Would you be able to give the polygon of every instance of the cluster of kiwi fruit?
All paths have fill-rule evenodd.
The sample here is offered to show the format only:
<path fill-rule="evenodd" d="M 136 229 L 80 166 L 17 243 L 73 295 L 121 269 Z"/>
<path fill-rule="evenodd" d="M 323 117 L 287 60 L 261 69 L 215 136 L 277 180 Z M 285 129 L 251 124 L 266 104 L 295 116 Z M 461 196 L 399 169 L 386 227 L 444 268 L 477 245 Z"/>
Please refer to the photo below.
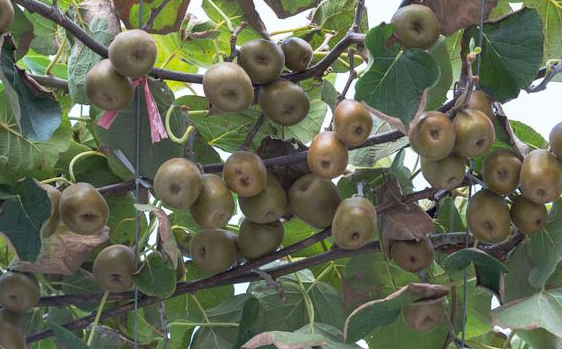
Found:
<path fill-rule="evenodd" d="M 285 67 L 296 73 L 307 69 L 312 59 L 313 52 L 309 43 L 302 39 L 294 37 L 289 37 L 279 44 L 263 39 L 250 40 L 240 47 L 238 54 L 237 63 L 229 62 L 221 62 L 214 65 L 205 72 L 203 79 L 203 89 L 206 96 L 214 108 L 226 112 L 240 112 L 252 105 L 255 99 L 254 84 L 257 89 L 257 102 L 264 114 L 275 123 L 285 126 L 296 125 L 306 117 L 310 108 L 310 101 L 305 91 L 298 85 L 280 77 Z"/>
<path fill-rule="evenodd" d="M 21 349 L 25 348 L 26 322 L 24 314 L 37 305 L 40 299 L 40 287 L 38 282 L 33 274 L 23 273 L 9 270 L 0 276 L 0 348 L 13 349 Z"/>
<path fill-rule="evenodd" d="M 523 161 L 510 151 L 502 149 L 492 152 L 484 163 L 482 175 L 486 188 L 481 190 L 470 199 L 467 209 L 467 221 L 470 232 L 481 241 L 493 243 L 501 242 L 509 236 L 511 229 L 510 221 L 520 231 L 526 234 L 533 234 L 542 230 L 547 222 L 548 211 L 545 205 L 559 198 L 562 193 L 562 123 L 558 123 L 552 130 L 549 136 L 550 150 L 540 149 L 533 150 L 524 157 Z M 505 196 L 509 196 L 511 203 L 509 208 Z M 517 189 L 520 193 L 516 194 Z"/>
<path fill-rule="evenodd" d="M 145 31 L 138 29 L 133 29 L 119 33 L 113 40 L 108 49 L 108 59 L 103 59 L 96 63 L 88 72 L 85 79 L 84 86 L 86 95 L 92 104 L 101 109 L 109 111 L 116 111 L 125 108 L 134 98 L 134 88 L 132 80 L 145 76 L 154 66 L 157 56 L 157 46 L 153 38 Z"/>

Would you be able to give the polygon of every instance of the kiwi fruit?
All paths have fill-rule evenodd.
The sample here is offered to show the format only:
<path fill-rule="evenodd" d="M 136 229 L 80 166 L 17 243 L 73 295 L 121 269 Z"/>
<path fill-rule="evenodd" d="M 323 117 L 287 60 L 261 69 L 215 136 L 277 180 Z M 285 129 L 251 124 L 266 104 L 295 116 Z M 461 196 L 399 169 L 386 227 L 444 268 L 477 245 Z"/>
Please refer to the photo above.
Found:
<path fill-rule="evenodd" d="M 454 117 L 453 122 L 456 133 L 456 138 L 454 151 L 457 155 L 468 158 L 474 158 L 482 156 L 489 151 L 495 139 L 494 127 L 490 119 L 484 113 L 479 110 L 473 109 L 466 109 L 461 111 Z"/>
<path fill-rule="evenodd" d="M 366 244 L 373 238 L 377 225 L 377 215 L 374 205 L 367 199 L 363 197 L 352 197 L 342 201 L 338 207 L 334 216 L 332 226 L 332 236 L 335 242 L 340 248 L 350 250 L 358 249 Z"/>
<path fill-rule="evenodd" d="M 471 91 L 471 95 L 466 105 L 466 109 L 470 109 L 479 110 L 485 114 L 493 122 L 495 115 L 493 111 L 490 97 L 482 90 Z M 457 109 L 466 97 L 466 91 L 458 97 L 455 103 L 455 106 Z"/>
<path fill-rule="evenodd" d="M 40 299 L 40 289 L 38 281 L 33 274 L 24 273 L 12 271 L 8 271 L 0 276 L 0 305 L 2 308 L 15 313 L 25 313 L 38 304 Z"/>
<path fill-rule="evenodd" d="M 109 46 L 108 51 L 109 59 L 115 70 L 122 75 L 132 79 L 136 79 L 146 75 L 153 68 L 157 58 L 158 52 L 156 43 L 152 36 L 143 30 L 137 29 L 131 29 L 118 34 Z"/>
<path fill-rule="evenodd" d="M 334 111 L 334 120 L 333 129 L 339 139 L 344 143 L 350 146 L 355 146 L 361 144 L 368 138 L 372 131 L 373 121 L 369 112 L 362 103 L 351 99 L 347 99 L 340 102 Z"/>
<path fill-rule="evenodd" d="M 232 153 L 226 161 L 223 168 L 223 178 L 230 189 L 235 192 L 241 197 L 247 197 L 256 195 L 262 191 L 265 187 L 267 182 L 267 173 L 265 165 L 260 157 L 253 153 L 246 151 L 237 151 Z"/>
<path fill-rule="evenodd" d="M 154 190 L 156 195 L 165 205 L 175 209 L 188 209 L 198 198 L 202 189 L 202 176 L 200 171 L 196 164 L 184 158 L 173 158 L 164 162 L 159 168 L 154 179 Z"/>
<path fill-rule="evenodd" d="M 283 51 L 285 59 L 285 66 L 294 72 L 299 72 L 307 69 L 312 61 L 313 55 L 313 50 L 310 44 L 306 41 L 300 38 L 296 37 L 290 37 L 282 41 L 281 47 Z"/>
<path fill-rule="evenodd" d="M 560 122 L 552 129 L 549 135 L 549 139 L 550 147 L 551 150 L 559 160 L 562 160 L 562 122 Z"/>
<path fill-rule="evenodd" d="M 442 298 L 434 299 L 422 300 L 411 303 L 403 307 L 402 314 L 405 321 L 408 326 L 415 331 L 426 332 L 433 330 L 442 324 L 446 315 L 446 310 Z"/>
<path fill-rule="evenodd" d="M 284 236 L 284 231 L 282 223 L 279 220 L 264 224 L 260 224 L 252 222 L 245 218 L 240 225 L 238 236 L 238 248 L 240 252 L 246 259 L 251 260 L 257 259 L 261 257 L 277 250 L 281 244 Z"/>
<path fill-rule="evenodd" d="M 92 235 L 98 233 L 107 223 L 109 216 L 109 208 L 103 196 L 91 184 L 83 182 L 78 182 L 66 188 L 61 195 L 59 205 L 59 212 L 62 222 L 67 226 L 69 230 L 77 234 L 86 235 Z"/>
<path fill-rule="evenodd" d="M 215 174 L 204 174 L 202 177 L 202 188 L 198 198 L 191 206 L 190 210 L 192 217 L 197 224 L 203 228 L 208 229 L 217 229 L 223 227 L 230 219 L 234 213 L 235 209 L 234 201 L 231 193 L 223 179 Z"/>
<path fill-rule="evenodd" d="M 441 31 L 439 22 L 434 12 L 428 7 L 416 4 L 412 4 L 399 8 L 390 21 L 395 27 L 394 32 L 404 47 L 408 49 L 416 48 L 424 50 L 428 49 L 434 45 L 438 39 Z"/>
<path fill-rule="evenodd" d="M 497 243 L 505 240 L 510 235 L 510 217 L 508 205 L 503 197 L 487 189 L 482 189 L 470 198 L 466 214 L 467 223 L 469 231 L 478 239 L 483 242 L 490 243 Z"/>
<path fill-rule="evenodd" d="M 26 331 L 22 323 L 24 321 L 23 316 L 9 311 L 5 309 L 0 309 L 0 349 L 26 349 L 25 336 Z"/>
<path fill-rule="evenodd" d="M 255 223 L 261 223 L 261 224 L 273 222 L 280 219 L 286 212 L 287 206 L 287 200 L 286 193 L 273 174 L 268 173 L 265 187 L 262 191 L 255 195 L 250 197 L 239 197 L 238 200 L 241 210 L 247 219 Z"/>
<path fill-rule="evenodd" d="M 332 179 L 344 173 L 348 163 L 348 150 L 346 145 L 338 139 L 335 132 L 327 131 L 318 134 L 314 137 L 307 154 L 307 160 L 310 170 L 319 177 L 326 179 Z"/>
<path fill-rule="evenodd" d="M 456 135 L 455 127 L 449 118 L 445 114 L 438 111 L 430 111 L 422 114 L 417 122 L 411 129 L 409 135 L 409 139 L 411 147 L 416 153 L 425 158 L 431 160 L 440 160 L 445 158 L 450 155 L 455 145 Z"/>
<path fill-rule="evenodd" d="M 13 6 L 9 0 L 0 0 L 0 34 L 2 34 L 6 32 L 10 26 L 13 21 L 14 17 L 14 11 Z"/>
<path fill-rule="evenodd" d="M 133 251 L 128 246 L 122 245 L 113 245 L 105 248 L 98 254 L 94 262 L 92 272 L 95 279 L 99 286 L 106 292 L 122 292 L 131 288 L 134 284 L 133 275 L 137 270 Z"/>
<path fill-rule="evenodd" d="M 262 87 L 261 88 L 258 95 L 258 104 L 266 116 L 274 122 L 283 126 L 291 126 L 297 124 L 307 117 L 310 107 L 310 101 L 305 91 L 299 85 L 287 80 L 282 79 Z"/>
<path fill-rule="evenodd" d="M 429 238 L 424 237 L 418 241 L 414 240 L 394 241 L 390 248 L 391 259 L 402 269 L 413 273 L 421 271 L 429 267 L 433 261 L 434 257 L 434 248 Z"/>
<path fill-rule="evenodd" d="M 84 84 L 85 92 L 90 102 L 95 106 L 101 109 L 111 111 L 117 111 L 124 108 L 132 102 L 134 95 L 134 87 L 131 80 L 118 73 L 114 68 L 109 59 L 103 59 L 93 66 L 86 76 Z"/>
<path fill-rule="evenodd" d="M 521 195 L 519 195 L 514 198 L 510 208 L 510 218 L 515 227 L 525 234 L 533 234 L 540 231 L 545 227 L 548 217 L 548 211 L 544 204 L 539 204 L 532 201 Z"/>
<path fill-rule="evenodd" d="M 246 109 L 253 103 L 254 97 L 254 90 L 250 78 L 242 67 L 232 62 L 222 62 L 214 65 L 206 71 L 203 77 L 203 86 L 204 94 L 212 105 L 222 111 L 227 112 L 240 112 Z"/>
<path fill-rule="evenodd" d="M 212 273 L 218 273 L 227 270 L 239 260 L 240 256 L 237 245 L 237 236 L 233 233 L 227 230 L 215 229 L 206 229 L 196 234 L 190 241 L 190 255 L 197 267 L 205 271 Z"/>
<path fill-rule="evenodd" d="M 342 200 L 338 189 L 334 183 L 330 180 L 324 179 L 312 174 L 308 174 L 295 181 L 289 190 L 287 194 L 290 211 L 303 221 L 316 228 L 324 229 L 330 226 L 338 206 Z"/>
<path fill-rule="evenodd" d="M 484 182 L 489 189 L 500 195 L 507 195 L 513 192 L 518 186 L 522 162 L 515 154 L 508 150 L 500 149 L 491 153 L 485 161 L 483 166 L 482 175 Z"/>
<path fill-rule="evenodd" d="M 246 42 L 239 50 L 238 63 L 246 72 L 250 76 L 251 80 L 254 84 L 263 85 L 270 83 L 278 79 L 282 73 L 285 62 L 284 54 L 281 46 L 267 40 L 261 39 L 257 39 Z"/>
<path fill-rule="evenodd" d="M 536 149 L 527 154 L 523 162 L 521 169 L 520 178 L 521 190 L 523 195 L 532 201 L 539 204 L 545 204 L 553 201 L 560 197 L 562 190 L 562 165 L 556 157 L 546 150 L 542 149 Z"/>
<path fill-rule="evenodd" d="M 59 206 L 61 194 L 59 190 L 52 186 L 44 184 L 38 181 L 36 182 L 41 188 L 45 190 L 50 200 L 51 205 L 51 209 L 50 216 L 48 220 L 44 222 L 41 228 L 41 234 L 43 238 L 47 238 L 56 232 L 59 226 L 60 222 Z"/>
<path fill-rule="evenodd" d="M 465 159 L 456 155 L 451 155 L 443 159 L 434 161 L 422 157 L 420 162 L 422 174 L 429 184 L 434 188 L 442 190 L 449 190 L 458 187 L 463 182 L 465 174 Z"/>

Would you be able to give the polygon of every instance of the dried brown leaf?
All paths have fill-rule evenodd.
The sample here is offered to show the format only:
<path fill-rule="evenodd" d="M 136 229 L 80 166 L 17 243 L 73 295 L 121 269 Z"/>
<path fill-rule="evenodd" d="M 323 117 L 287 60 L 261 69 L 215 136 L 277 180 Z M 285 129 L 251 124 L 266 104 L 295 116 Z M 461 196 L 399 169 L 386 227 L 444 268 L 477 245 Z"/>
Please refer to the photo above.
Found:
<path fill-rule="evenodd" d="M 448 36 L 454 33 L 460 29 L 464 29 L 480 23 L 481 9 L 481 0 L 415 0 L 410 2 L 425 5 L 432 9 L 440 22 L 442 34 Z M 485 2 L 485 11 L 484 18 L 487 19 L 491 11 L 497 5 L 497 0 L 489 0 Z"/>
<path fill-rule="evenodd" d="M 371 107 L 365 103 L 363 102 L 364 107 L 372 114 L 374 115 L 380 119 L 387 122 L 390 125 L 401 132 L 406 135 L 407 133 L 406 128 L 402 121 L 398 118 L 393 116 L 390 116 L 376 109 Z"/>
<path fill-rule="evenodd" d="M 266 137 L 261 143 L 257 150 L 257 154 L 263 159 L 265 159 L 298 153 L 304 155 L 304 151 L 308 149 L 304 144 L 294 138 L 286 140 L 277 139 L 270 137 Z M 288 190 L 290 187 L 298 178 L 311 172 L 306 161 L 306 156 L 303 156 L 304 161 L 290 164 L 289 165 L 283 164 L 269 167 L 268 170 L 273 173 L 279 182 L 285 190 Z"/>
<path fill-rule="evenodd" d="M 239 0 L 238 2 L 245 14 L 246 19 L 249 24 L 266 39 L 270 40 L 270 37 L 267 28 L 256 9 L 253 0 Z"/>
<path fill-rule="evenodd" d="M 65 231 L 60 228 L 58 232 L 48 237 L 43 239 L 43 249 L 41 254 L 37 260 L 33 263 L 25 261 L 20 261 L 17 257 L 10 267 L 13 269 L 23 272 L 54 274 L 70 275 L 74 274 L 87 259 L 92 251 L 109 240 L 109 228 L 106 226 L 96 234 L 90 235 L 80 235 L 69 231 Z"/>
<path fill-rule="evenodd" d="M 394 207 L 379 215 L 379 225 L 385 252 L 388 254 L 391 245 L 396 241 L 401 241 L 412 240 L 419 241 L 433 231 L 433 222 L 430 216 L 416 203 L 403 203 L 403 197 L 398 184 L 394 179 L 377 188 L 376 193 L 381 205 L 387 207 Z"/>

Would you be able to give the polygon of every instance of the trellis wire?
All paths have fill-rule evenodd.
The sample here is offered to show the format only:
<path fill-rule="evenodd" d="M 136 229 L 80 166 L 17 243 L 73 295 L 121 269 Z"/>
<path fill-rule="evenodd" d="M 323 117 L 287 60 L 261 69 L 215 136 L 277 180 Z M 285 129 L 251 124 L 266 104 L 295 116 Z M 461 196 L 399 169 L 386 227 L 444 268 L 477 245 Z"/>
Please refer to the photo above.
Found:
<path fill-rule="evenodd" d="M 462 348 L 465 348 L 467 313 L 468 280 L 468 272 L 466 268 L 463 273 L 463 298 L 462 321 L 462 331 L 461 344 Z M 479 32 L 478 45 L 482 50 L 483 40 L 483 30 L 485 11 L 485 0 L 481 0 L 480 7 L 480 13 Z M 483 52 L 482 51 L 476 56 L 477 63 L 477 75 L 478 79 L 476 82 L 476 88 L 480 87 L 479 86 L 479 79 L 481 71 L 481 57 Z M 470 179 L 468 193 L 468 200 L 470 200 L 472 196 L 473 183 L 472 176 L 468 176 Z M 469 173 L 471 175 L 474 167 L 474 161 L 472 158 L 470 161 Z M 467 230 L 465 241 L 465 247 L 468 248 L 469 246 L 469 234 Z"/>
<path fill-rule="evenodd" d="M 140 190 L 140 121 L 141 99 L 141 88 L 142 84 L 139 84 L 136 88 L 135 126 L 135 200 L 136 204 L 139 204 Z M 138 268 L 140 261 L 139 241 L 140 239 L 140 211 L 135 209 L 135 262 Z M 135 284 L 134 293 L 134 349 L 138 349 L 138 307 L 139 291 L 137 286 Z M 139 28 L 142 28 L 143 6 L 143 0 L 139 0 L 139 15 L 138 19 L 139 23 Z"/>

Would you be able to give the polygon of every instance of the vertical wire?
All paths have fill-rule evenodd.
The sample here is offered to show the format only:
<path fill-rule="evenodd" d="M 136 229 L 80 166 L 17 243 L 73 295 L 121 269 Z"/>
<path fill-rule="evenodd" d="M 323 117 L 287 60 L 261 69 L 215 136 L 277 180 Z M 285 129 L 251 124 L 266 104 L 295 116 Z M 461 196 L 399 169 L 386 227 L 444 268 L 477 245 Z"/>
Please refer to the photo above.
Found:
<path fill-rule="evenodd" d="M 468 282 L 468 270 L 464 268 L 463 277 L 463 300 L 462 323 L 462 333 L 461 342 L 462 348 L 465 348 L 466 331 L 467 313 Z M 483 40 L 483 30 L 485 11 L 485 0 L 481 0 L 479 31 L 478 45 L 482 50 Z M 470 200 L 472 196 L 473 183 L 472 178 L 472 174 L 474 166 L 474 161 L 473 159 L 470 160 L 469 175 L 470 175 L 469 179 L 468 200 Z M 480 52 L 477 56 L 477 76 L 480 77 L 481 71 L 481 57 L 484 52 Z M 468 248 L 469 246 L 469 233 L 467 230 L 465 237 L 465 247 Z M 479 78 L 476 83 L 476 87 L 479 88 Z"/>
<path fill-rule="evenodd" d="M 140 127 L 141 93 L 141 88 L 142 84 L 139 84 L 136 89 L 135 125 L 135 203 L 139 205 L 140 189 Z M 139 239 L 140 241 L 140 212 L 135 209 L 135 257 L 136 265 L 138 266 L 140 262 Z M 139 293 L 138 288 L 135 284 L 134 293 L 134 349 L 138 349 L 138 303 Z M 143 8 L 143 0 L 139 0 L 139 28 L 142 28 Z"/>

